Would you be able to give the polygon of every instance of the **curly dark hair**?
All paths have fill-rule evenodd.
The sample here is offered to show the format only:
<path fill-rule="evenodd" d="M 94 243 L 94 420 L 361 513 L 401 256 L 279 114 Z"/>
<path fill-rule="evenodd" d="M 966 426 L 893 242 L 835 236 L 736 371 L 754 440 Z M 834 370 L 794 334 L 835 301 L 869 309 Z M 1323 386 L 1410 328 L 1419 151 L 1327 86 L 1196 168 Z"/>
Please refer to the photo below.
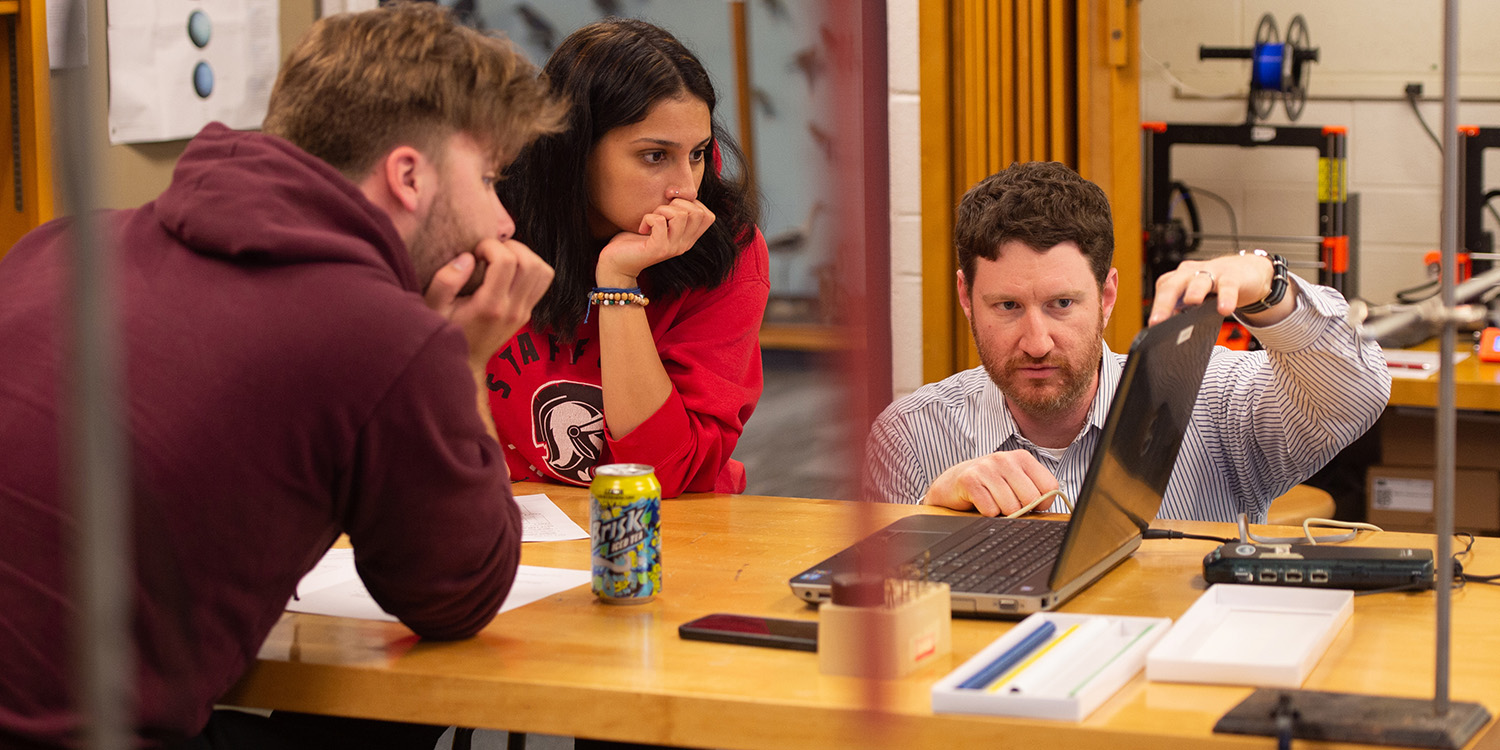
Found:
<path fill-rule="evenodd" d="M 1080 176 L 1070 168 L 1058 162 L 1028 162 L 1015 164 L 980 181 L 965 194 L 958 207 L 954 232 L 958 264 L 966 279 L 973 280 L 976 257 L 997 260 L 1000 244 L 1016 239 L 1041 253 L 1063 242 L 1074 241 L 1088 261 L 1098 283 L 1102 286 L 1111 267 L 1114 244 L 1113 224 L 1108 200 L 1101 188 Z"/>

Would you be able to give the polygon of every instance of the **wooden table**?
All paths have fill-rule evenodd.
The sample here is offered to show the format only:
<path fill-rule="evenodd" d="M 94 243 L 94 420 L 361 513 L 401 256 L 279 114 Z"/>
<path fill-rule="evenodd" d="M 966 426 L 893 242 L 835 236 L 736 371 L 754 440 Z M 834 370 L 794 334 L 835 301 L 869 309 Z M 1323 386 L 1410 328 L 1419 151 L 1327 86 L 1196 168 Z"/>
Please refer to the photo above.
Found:
<path fill-rule="evenodd" d="M 1270 748 L 1273 739 L 1212 734 L 1215 720 L 1251 692 L 1245 687 L 1148 683 L 1141 674 L 1081 723 L 931 713 L 929 686 L 1013 626 L 1010 622 L 955 619 L 952 655 L 904 679 L 880 681 L 821 675 L 812 653 L 680 640 L 675 628 L 691 618 L 718 611 L 813 619 L 816 613 L 791 594 L 786 579 L 880 525 L 905 514 L 942 511 L 924 508 L 761 497 L 704 495 L 669 501 L 663 505 L 665 591 L 655 602 L 633 606 L 602 605 L 583 586 L 501 615 L 477 638 L 455 643 L 423 643 L 398 624 L 287 613 L 273 630 L 251 672 L 224 701 L 234 705 L 714 748 L 942 748 L 1048 747 L 1157 748 L 1165 746 Z M 1304 688 L 1425 698 L 1433 693 L 1434 594 L 1378 594 L 1355 599 L 1355 614 L 1304 684 Z M 1204 589 L 1200 562 L 1211 541 L 1147 540 L 1131 558 L 1065 606 L 1063 611 L 1179 617 Z M 1476 584 L 1454 594 L 1452 698 L 1500 710 L 1500 589 Z M 526 544 L 523 563 L 581 569 L 588 567 L 587 541 Z M 583 490 L 522 484 L 517 492 L 544 492 L 585 527 L 588 501 Z M 1500 539 L 1481 539 L 1467 565 L 1475 573 L 1500 573 Z M 1430 535 L 1379 534 L 1363 543 L 1431 547 Z M 1158 521 L 1159 526 L 1230 535 L 1228 525 Z M 1474 746 L 1500 746 L 1492 721 Z"/>
<path fill-rule="evenodd" d="M 1500 363 L 1482 362 L 1472 351 L 1470 356 L 1457 363 L 1454 368 L 1456 409 L 1467 410 L 1500 412 Z M 1389 401 L 1390 405 L 1432 407 L 1437 407 L 1438 376 L 1436 372 L 1426 378 L 1418 379 L 1394 377 Z M 1412 348 L 1419 351 L 1437 351 L 1437 345 L 1434 341 Z"/>

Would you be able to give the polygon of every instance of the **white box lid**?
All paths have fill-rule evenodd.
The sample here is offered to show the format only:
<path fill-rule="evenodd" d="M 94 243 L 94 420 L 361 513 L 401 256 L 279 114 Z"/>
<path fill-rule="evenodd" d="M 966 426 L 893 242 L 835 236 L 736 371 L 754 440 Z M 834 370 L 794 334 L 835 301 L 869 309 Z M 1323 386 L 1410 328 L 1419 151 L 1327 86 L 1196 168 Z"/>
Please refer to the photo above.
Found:
<path fill-rule="evenodd" d="M 1147 680 L 1299 688 L 1352 613 L 1353 591 L 1346 590 L 1225 584 L 1211 585 L 1146 656 Z"/>

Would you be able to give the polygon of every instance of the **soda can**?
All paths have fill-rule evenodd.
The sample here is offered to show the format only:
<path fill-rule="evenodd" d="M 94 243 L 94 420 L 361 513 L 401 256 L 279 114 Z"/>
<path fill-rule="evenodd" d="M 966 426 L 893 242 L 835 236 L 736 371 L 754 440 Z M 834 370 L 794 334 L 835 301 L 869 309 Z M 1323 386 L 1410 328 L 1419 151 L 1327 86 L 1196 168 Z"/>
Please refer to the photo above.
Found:
<path fill-rule="evenodd" d="M 660 518 L 661 490 L 652 466 L 641 464 L 610 464 L 597 467 L 590 489 L 590 533 L 592 552 L 592 590 L 601 600 L 608 603 L 633 604 L 651 601 L 660 592 L 662 583 Z"/>

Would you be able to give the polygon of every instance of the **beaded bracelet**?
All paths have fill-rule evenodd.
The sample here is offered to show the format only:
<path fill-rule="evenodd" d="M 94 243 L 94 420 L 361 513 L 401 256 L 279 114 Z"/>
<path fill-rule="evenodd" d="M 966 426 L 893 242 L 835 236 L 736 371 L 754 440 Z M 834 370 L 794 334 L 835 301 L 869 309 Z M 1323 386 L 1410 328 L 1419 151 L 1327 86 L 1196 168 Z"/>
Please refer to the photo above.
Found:
<path fill-rule="evenodd" d="M 595 287 L 589 293 L 588 298 L 591 310 L 593 306 L 598 305 L 606 306 L 635 304 L 643 307 L 649 304 L 649 300 L 639 287 L 625 288 L 607 288 Z M 589 321 L 587 313 L 584 322 Z"/>

